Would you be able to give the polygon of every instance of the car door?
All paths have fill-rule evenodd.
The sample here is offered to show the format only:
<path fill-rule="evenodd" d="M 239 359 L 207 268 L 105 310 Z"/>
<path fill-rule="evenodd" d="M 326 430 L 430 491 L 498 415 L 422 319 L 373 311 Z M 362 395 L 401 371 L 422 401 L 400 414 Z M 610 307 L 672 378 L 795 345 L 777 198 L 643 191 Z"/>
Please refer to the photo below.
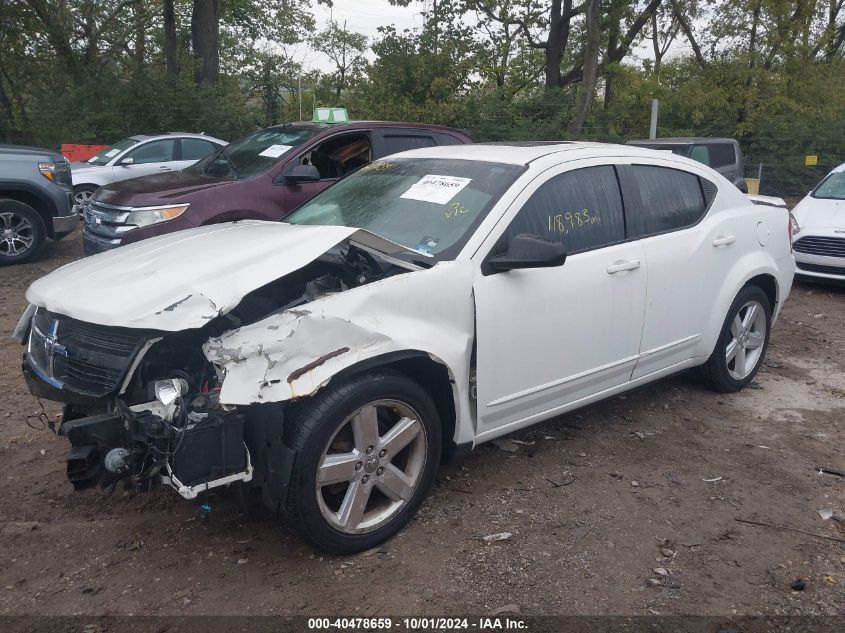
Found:
<path fill-rule="evenodd" d="M 634 379 L 658 372 L 710 351 L 702 349 L 704 324 L 709 321 L 713 302 L 736 256 L 737 228 L 732 221 L 705 215 L 717 192 L 716 186 L 707 179 L 676 164 L 659 162 L 634 164 L 619 167 L 626 196 L 626 223 L 630 235 L 640 239 L 648 267 L 647 298 L 639 360 L 633 374 Z"/>
<path fill-rule="evenodd" d="M 192 137 L 184 137 L 179 139 L 180 149 L 177 162 L 175 162 L 174 169 L 181 170 L 191 165 L 201 159 L 211 154 L 220 147 L 206 140 Z"/>
<path fill-rule="evenodd" d="M 117 162 L 114 173 L 116 181 L 159 173 L 173 171 L 176 167 L 175 159 L 176 143 L 175 139 L 160 139 L 143 143 L 133 148 Z M 131 162 L 126 161 L 131 158 Z"/>
<path fill-rule="evenodd" d="M 501 427 L 517 428 L 629 381 L 637 359 L 644 312 L 646 281 L 645 259 L 640 242 L 626 241 L 621 191 L 614 165 L 579 160 L 570 167 L 556 167 L 537 178 L 522 192 L 498 225 L 505 227 L 489 237 L 481 251 L 488 257 L 506 251 L 509 239 L 524 233 L 563 243 L 568 253 L 565 263 L 559 267 L 516 270 L 494 273 L 482 265 L 474 279 L 477 331 L 477 399 L 479 435 L 501 433 Z"/>

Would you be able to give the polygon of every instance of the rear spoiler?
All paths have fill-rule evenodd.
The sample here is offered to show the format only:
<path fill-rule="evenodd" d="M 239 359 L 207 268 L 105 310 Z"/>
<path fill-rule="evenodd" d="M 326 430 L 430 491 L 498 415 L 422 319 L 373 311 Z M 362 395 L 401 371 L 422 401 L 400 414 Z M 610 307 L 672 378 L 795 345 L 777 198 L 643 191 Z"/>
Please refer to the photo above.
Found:
<path fill-rule="evenodd" d="M 746 196 L 753 204 L 757 205 L 777 207 L 787 209 L 787 204 L 782 198 L 770 196 L 766 196 L 750 194 L 746 194 Z"/>

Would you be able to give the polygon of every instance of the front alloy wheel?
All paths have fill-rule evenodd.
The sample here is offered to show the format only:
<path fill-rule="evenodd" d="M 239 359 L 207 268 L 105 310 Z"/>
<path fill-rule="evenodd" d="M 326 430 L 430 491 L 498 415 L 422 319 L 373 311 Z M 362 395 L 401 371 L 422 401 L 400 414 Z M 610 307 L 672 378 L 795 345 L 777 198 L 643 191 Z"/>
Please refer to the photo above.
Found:
<path fill-rule="evenodd" d="M 35 259 L 43 248 L 46 238 L 46 231 L 43 220 L 33 208 L 16 200 L 6 199 L 0 199 L 0 266 L 5 265 L 24 263 Z"/>
<path fill-rule="evenodd" d="M 424 500 L 434 480 L 441 453 L 441 427 L 436 408 L 428 392 L 404 374 L 384 370 L 355 377 L 323 389 L 311 400 L 300 405 L 285 422 L 289 446 L 296 451 L 286 501 L 287 518 L 303 538 L 320 549 L 345 554 L 366 550 L 380 543 L 400 530 L 412 517 Z"/>
<path fill-rule="evenodd" d="M 336 529 L 348 535 L 371 531 L 383 526 L 407 504 L 420 482 L 426 458 L 427 442 L 419 414 L 406 404 L 392 400 L 377 400 L 361 407 L 345 420 L 327 446 L 317 471 L 316 494 L 322 517 Z"/>

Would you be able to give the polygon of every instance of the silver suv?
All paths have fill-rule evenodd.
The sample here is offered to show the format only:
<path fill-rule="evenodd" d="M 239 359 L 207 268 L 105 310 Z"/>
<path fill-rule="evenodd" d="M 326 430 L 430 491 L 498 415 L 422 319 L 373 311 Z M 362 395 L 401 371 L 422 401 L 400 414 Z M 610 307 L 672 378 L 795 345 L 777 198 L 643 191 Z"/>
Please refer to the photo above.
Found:
<path fill-rule="evenodd" d="M 75 202 L 81 211 L 87 206 L 94 192 L 98 187 L 118 181 L 159 173 L 181 170 L 227 145 L 225 141 L 202 134 L 182 133 L 169 133 L 164 135 L 151 136 L 139 135 L 128 137 L 103 150 L 85 162 L 75 162 L 71 164 L 73 187 Z"/>

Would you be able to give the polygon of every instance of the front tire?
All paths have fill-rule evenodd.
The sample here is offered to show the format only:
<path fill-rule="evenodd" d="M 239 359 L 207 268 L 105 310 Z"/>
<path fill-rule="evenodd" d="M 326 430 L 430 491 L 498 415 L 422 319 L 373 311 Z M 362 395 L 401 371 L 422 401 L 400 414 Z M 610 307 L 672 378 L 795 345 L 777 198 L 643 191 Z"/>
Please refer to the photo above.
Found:
<path fill-rule="evenodd" d="M 39 255 L 43 248 L 46 241 L 46 230 L 43 220 L 33 208 L 19 201 L 7 199 L 0 199 L 0 266 L 24 263 L 31 261 Z"/>
<path fill-rule="evenodd" d="M 768 297 L 763 290 L 756 286 L 751 285 L 743 288 L 732 303 L 726 318 L 715 349 L 701 371 L 702 377 L 706 385 L 719 392 L 727 393 L 739 391 L 753 380 L 764 358 L 769 340 L 771 326 L 772 310 Z"/>
<path fill-rule="evenodd" d="M 354 377 L 322 392 L 295 412 L 289 422 L 291 426 L 290 445 L 297 453 L 292 469 L 286 507 L 288 518 L 296 531 L 315 547 L 338 554 L 349 554 L 372 548 L 395 534 L 413 517 L 430 490 L 439 464 L 442 444 L 441 424 L 433 400 L 422 387 L 400 373 L 385 370 Z"/>

